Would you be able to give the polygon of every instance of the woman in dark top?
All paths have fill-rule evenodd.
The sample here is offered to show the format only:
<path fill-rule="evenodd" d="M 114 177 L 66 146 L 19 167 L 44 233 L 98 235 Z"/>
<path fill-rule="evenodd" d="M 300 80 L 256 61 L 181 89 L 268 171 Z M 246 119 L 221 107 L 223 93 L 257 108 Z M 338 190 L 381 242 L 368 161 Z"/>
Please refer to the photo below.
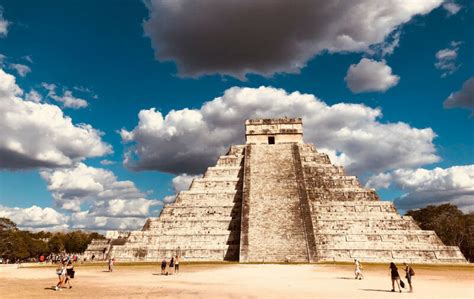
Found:
<path fill-rule="evenodd" d="M 400 276 L 398 272 L 398 268 L 396 266 L 393 262 L 391 262 L 389 268 L 391 273 L 392 289 L 392 290 L 390 291 L 395 292 L 395 282 L 397 283 L 398 289 L 401 294 L 400 281 Z"/>

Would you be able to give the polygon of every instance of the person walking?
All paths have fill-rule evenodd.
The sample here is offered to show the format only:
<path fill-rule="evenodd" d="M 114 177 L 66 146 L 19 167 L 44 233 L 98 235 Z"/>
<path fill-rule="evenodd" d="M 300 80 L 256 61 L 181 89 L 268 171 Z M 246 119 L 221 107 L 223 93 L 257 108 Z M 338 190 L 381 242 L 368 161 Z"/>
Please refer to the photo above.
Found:
<path fill-rule="evenodd" d="M 405 278 L 406 277 L 409 287 L 409 292 L 411 293 L 413 292 L 412 281 L 412 276 L 416 275 L 412 267 L 406 263 L 404 263 L 404 269 L 406 274 Z"/>
<path fill-rule="evenodd" d="M 392 286 L 392 292 L 395 292 L 395 281 L 397 285 L 399 291 L 401 294 L 400 280 L 400 276 L 398 272 L 398 268 L 396 266 L 393 262 L 391 262 L 389 267 L 391 276 Z"/>
<path fill-rule="evenodd" d="M 355 259 L 355 279 L 363 280 L 361 279 L 363 279 L 362 268 L 360 261 L 357 259 Z"/>
<path fill-rule="evenodd" d="M 166 268 L 167 262 L 166 257 L 164 257 L 161 263 L 161 274 L 164 275 L 166 274 Z"/>
<path fill-rule="evenodd" d="M 175 260 L 175 274 L 178 274 L 179 270 L 179 260 L 178 255 L 176 255 Z"/>
<path fill-rule="evenodd" d="M 74 267 L 72 261 L 69 261 L 67 264 L 66 268 L 65 279 L 64 286 L 68 285 L 70 290 L 72 288 L 71 281 L 74 277 L 75 273 Z"/>
<path fill-rule="evenodd" d="M 109 272 L 113 272 L 114 263 L 115 261 L 114 262 L 114 257 L 111 257 L 109 260 L 108 264 L 108 268 Z"/>
<path fill-rule="evenodd" d="M 175 261 L 173 256 L 172 255 L 169 265 L 169 273 L 171 276 L 174 272 Z"/>
<path fill-rule="evenodd" d="M 65 275 L 65 267 L 64 263 L 58 263 L 58 267 L 56 269 L 56 273 L 58 276 L 58 282 L 55 288 L 56 291 L 61 291 L 64 283 Z"/>

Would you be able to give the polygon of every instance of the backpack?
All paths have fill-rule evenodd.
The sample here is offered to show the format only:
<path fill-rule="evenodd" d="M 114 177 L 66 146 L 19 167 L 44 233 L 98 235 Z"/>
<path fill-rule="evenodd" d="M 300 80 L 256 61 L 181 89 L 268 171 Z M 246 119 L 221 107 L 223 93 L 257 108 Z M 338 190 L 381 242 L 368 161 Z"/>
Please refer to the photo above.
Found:
<path fill-rule="evenodd" d="M 410 276 L 414 276 L 415 274 L 415 272 L 411 266 L 409 269 L 409 274 Z"/>

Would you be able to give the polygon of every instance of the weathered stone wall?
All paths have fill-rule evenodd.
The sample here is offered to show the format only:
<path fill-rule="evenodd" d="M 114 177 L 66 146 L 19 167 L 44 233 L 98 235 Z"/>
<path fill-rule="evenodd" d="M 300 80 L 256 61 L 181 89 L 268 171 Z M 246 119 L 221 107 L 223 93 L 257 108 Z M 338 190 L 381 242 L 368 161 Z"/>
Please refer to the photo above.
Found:
<path fill-rule="evenodd" d="M 276 143 L 303 143 L 303 139 L 302 137 L 303 131 L 302 122 L 301 118 L 296 118 L 292 119 L 288 118 L 284 118 L 280 119 L 264 119 L 248 120 L 245 122 L 246 136 L 246 144 L 268 144 L 268 137 L 273 137 Z"/>
<path fill-rule="evenodd" d="M 374 190 L 361 187 L 356 177 L 345 176 L 342 168 L 331 165 L 329 159 L 323 158 L 312 146 L 304 145 L 299 145 L 308 196 L 312 204 L 312 218 L 318 258 L 319 261 L 352 261 L 356 258 L 369 262 L 386 262 L 390 261 L 418 263 L 462 263 L 467 262 L 458 248 L 444 245 L 434 232 L 421 230 L 411 217 L 399 215 L 393 203 L 380 201 Z"/>
<path fill-rule="evenodd" d="M 180 192 L 175 203 L 165 206 L 159 218 L 148 221 L 143 231 L 133 232 L 124 246 L 114 246 L 114 255 L 119 260 L 145 260 L 153 261 L 160 260 L 165 256 L 180 255 L 183 260 L 198 261 L 202 260 L 209 261 L 238 260 L 239 254 L 242 187 L 243 156 L 244 146 L 233 146 L 226 155 L 220 157 L 215 167 L 210 167 L 202 178 L 198 178 L 193 181 L 189 190 Z"/>

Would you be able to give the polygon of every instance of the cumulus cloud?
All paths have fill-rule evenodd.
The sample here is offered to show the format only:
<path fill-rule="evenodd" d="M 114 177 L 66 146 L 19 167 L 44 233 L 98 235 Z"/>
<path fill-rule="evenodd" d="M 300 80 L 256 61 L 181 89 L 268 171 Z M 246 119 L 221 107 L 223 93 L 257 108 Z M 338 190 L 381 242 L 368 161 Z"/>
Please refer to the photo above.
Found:
<path fill-rule="evenodd" d="M 21 77 L 25 77 L 27 74 L 31 72 L 31 68 L 26 65 L 22 64 L 18 64 L 12 63 L 13 64 L 9 64 L 9 67 L 15 70 Z"/>
<path fill-rule="evenodd" d="M 200 175 L 193 175 L 184 174 L 176 176 L 172 180 L 172 182 L 173 188 L 176 194 L 182 191 L 188 190 L 191 184 L 194 179 L 200 177 Z"/>
<path fill-rule="evenodd" d="M 145 223 L 144 218 L 140 217 L 126 217 L 120 218 L 114 217 L 94 216 L 87 212 L 79 212 L 71 214 L 71 227 L 76 229 L 97 230 L 125 230 L 123 231 L 132 230 L 136 230 L 142 227 Z"/>
<path fill-rule="evenodd" d="M 460 42 L 452 41 L 449 48 L 442 49 L 438 51 L 435 55 L 436 59 L 435 66 L 438 70 L 442 71 L 441 76 L 443 78 L 454 73 L 459 67 L 456 61 L 458 54 Z"/>
<path fill-rule="evenodd" d="M 27 208 L 21 208 L 15 207 L 13 208 L 0 205 L 0 217 L 8 218 L 17 224 L 23 229 L 36 230 L 44 229 L 53 230 L 58 230 L 67 229 L 68 225 L 69 217 L 60 213 L 53 209 L 48 207 L 46 208 L 42 208 L 35 205 L 31 207 Z"/>
<path fill-rule="evenodd" d="M 380 109 L 371 108 L 362 104 L 351 104 L 343 103 L 328 105 L 313 95 L 296 92 L 289 94 L 285 90 L 268 87 L 252 88 L 233 87 L 225 91 L 224 95 L 206 103 L 199 109 L 172 110 L 164 116 L 153 108 L 140 111 L 138 125 L 131 131 L 122 129 L 121 134 L 123 142 L 129 145 L 125 153 L 124 165 L 136 170 L 156 170 L 179 174 L 185 173 L 192 174 L 203 173 L 207 167 L 214 164 L 219 155 L 224 154 L 230 144 L 244 144 L 244 121 L 249 118 L 302 117 L 304 124 L 304 135 L 306 142 L 314 143 L 318 148 L 327 150 L 344 162 L 351 173 L 360 173 L 410 167 L 437 162 L 440 158 L 436 155 L 433 139 L 436 135 L 430 128 L 420 129 L 414 128 L 403 122 L 393 123 L 384 123 L 380 121 L 382 114 Z"/>
<path fill-rule="evenodd" d="M 144 199 L 145 194 L 138 190 L 132 181 L 118 181 L 116 176 L 109 170 L 87 166 L 83 163 L 77 163 L 74 167 L 54 170 L 47 170 L 41 171 L 41 175 L 46 181 L 48 185 L 48 190 L 52 192 L 56 205 L 66 210 L 79 211 L 84 203 L 92 204 L 91 213 L 95 215 L 108 216 L 127 216 L 131 215 L 135 216 L 140 215 L 145 217 L 148 213 L 148 208 L 159 203 L 158 201 L 148 200 Z"/>
<path fill-rule="evenodd" d="M 75 97 L 72 93 L 72 91 L 65 89 L 63 91 L 63 95 L 61 96 L 56 93 L 56 88 L 58 87 L 54 84 L 42 83 L 42 85 L 47 91 L 48 89 L 48 94 L 47 96 L 57 102 L 62 103 L 63 107 L 69 108 L 76 109 L 84 108 L 88 106 L 88 102 L 86 100 L 79 98 Z"/>
<path fill-rule="evenodd" d="M 450 94 L 450 96 L 445 100 L 443 104 L 445 108 L 464 108 L 474 110 L 474 77 L 472 77 L 463 83 L 462 89 L 456 92 Z"/>
<path fill-rule="evenodd" d="M 392 74 L 392 69 L 383 61 L 377 61 L 370 59 L 362 58 L 358 64 L 354 64 L 349 67 L 345 80 L 349 88 L 353 93 L 372 92 L 383 92 L 398 84 L 400 77 Z"/>
<path fill-rule="evenodd" d="M 447 168 L 437 168 L 430 170 L 421 168 L 417 169 L 399 169 L 389 173 L 383 173 L 372 177 L 367 184 L 369 187 L 380 188 L 387 188 L 392 184 L 404 191 L 403 195 L 395 200 L 396 205 L 403 209 L 410 209 L 423 207 L 427 205 L 436 205 L 446 203 L 451 203 L 456 205 L 464 211 L 474 211 L 474 165 L 466 165 L 464 166 L 455 166 Z"/>
<path fill-rule="evenodd" d="M 172 181 L 173 189 L 175 193 L 174 195 L 164 196 L 166 197 L 162 200 L 166 203 L 170 203 L 174 202 L 178 193 L 182 191 L 188 190 L 193 180 L 194 179 L 200 177 L 200 175 L 194 175 L 182 174 L 173 178 Z"/>
<path fill-rule="evenodd" d="M 35 90 L 33 89 L 25 95 L 25 100 L 27 101 L 31 101 L 37 103 L 41 102 L 42 98 L 41 94 L 40 94 Z"/>
<path fill-rule="evenodd" d="M 41 167 L 50 167 L 69 166 L 88 157 L 96 157 L 112 152 L 111 146 L 101 140 L 102 133 L 87 124 L 73 124 L 71 118 L 65 116 L 60 108 L 55 105 L 26 101 L 22 98 L 23 90 L 15 83 L 15 77 L 0 70 L 0 130 L 2 134 L 0 141 L 0 169 L 21 169 Z"/>
<path fill-rule="evenodd" d="M 242 78 L 247 74 L 252 73 L 268 76 L 278 73 L 297 73 L 312 57 L 324 51 L 335 52 L 352 52 L 367 51 L 371 45 L 382 43 L 387 36 L 416 15 L 426 14 L 441 4 L 442 0 L 407 1 L 403 0 L 380 1 L 376 0 L 342 1 L 311 0 L 294 2 L 282 0 L 277 1 L 271 0 L 253 1 L 249 0 L 233 1 L 210 0 L 206 1 L 184 1 L 150 0 L 146 2 L 149 12 L 149 18 L 144 25 L 145 34 L 150 37 L 157 59 L 161 61 L 175 61 L 180 75 L 189 76 L 197 76 L 216 73 Z"/>
<path fill-rule="evenodd" d="M 4 7 L 0 6 L 0 38 L 5 37 L 7 36 L 8 32 L 8 27 L 10 23 L 5 19 L 4 20 L 3 13 L 3 8 Z"/>
<path fill-rule="evenodd" d="M 450 16 L 457 14 L 461 9 L 461 6 L 453 1 L 448 1 L 450 2 L 445 2 L 442 7 L 445 9 L 449 17 Z"/>

